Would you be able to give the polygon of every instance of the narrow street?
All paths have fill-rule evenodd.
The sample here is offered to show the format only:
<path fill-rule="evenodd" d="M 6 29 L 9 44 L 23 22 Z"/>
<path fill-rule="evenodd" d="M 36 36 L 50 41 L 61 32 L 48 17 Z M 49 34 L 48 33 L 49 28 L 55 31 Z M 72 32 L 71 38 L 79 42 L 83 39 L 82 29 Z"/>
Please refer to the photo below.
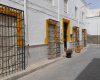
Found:
<path fill-rule="evenodd" d="M 89 46 L 86 50 L 85 48 L 81 53 L 77 53 L 72 55 L 72 58 L 65 58 L 49 66 L 39 70 L 28 75 L 18 80 L 100 80 L 100 45 L 93 45 Z"/>

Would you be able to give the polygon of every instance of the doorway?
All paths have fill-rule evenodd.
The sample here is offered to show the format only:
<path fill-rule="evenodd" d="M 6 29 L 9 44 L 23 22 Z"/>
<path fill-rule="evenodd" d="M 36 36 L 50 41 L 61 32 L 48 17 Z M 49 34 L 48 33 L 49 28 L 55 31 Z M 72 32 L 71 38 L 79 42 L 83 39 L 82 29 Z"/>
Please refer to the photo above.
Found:
<path fill-rule="evenodd" d="M 64 36 L 63 34 L 64 38 L 64 49 L 67 49 L 67 26 L 68 24 L 64 22 L 64 27 L 63 25 L 64 28 L 64 32 L 63 30 L 64 34 Z"/>
<path fill-rule="evenodd" d="M 67 49 L 68 49 L 68 44 L 70 41 L 70 20 L 68 20 L 64 18 L 62 18 L 62 41 L 64 49 L 64 50 Z"/>
<path fill-rule="evenodd" d="M 86 46 L 86 29 L 82 29 L 82 44 L 85 48 Z"/>
<path fill-rule="evenodd" d="M 55 25 L 53 25 L 49 24 L 48 27 L 48 46 L 49 50 L 48 51 L 49 55 L 49 59 L 55 58 L 56 56 L 56 49 L 55 36 Z"/>
<path fill-rule="evenodd" d="M 84 45 L 85 35 L 85 33 L 83 29 L 82 31 L 82 45 Z"/>
<path fill-rule="evenodd" d="M 73 27 L 72 31 L 73 33 L 73 49 L 75 49 L 79 44 L 79 27 Z"/>
<path fill-rule="evenodd" d="M 76 31 L 77 30 L 73 29 L 73 46 L 74 50 L 76 46 Z"/>
<path fill-rule="evenodd" d="M 45 43 L 49 44 L 48 45 L 48 59 L 53 59 L 60 56 L 60 27 L 58 25 L 59 22 L 52 19 L 48 19 L 47 21 L 46 19 L 46 34 Z"/>

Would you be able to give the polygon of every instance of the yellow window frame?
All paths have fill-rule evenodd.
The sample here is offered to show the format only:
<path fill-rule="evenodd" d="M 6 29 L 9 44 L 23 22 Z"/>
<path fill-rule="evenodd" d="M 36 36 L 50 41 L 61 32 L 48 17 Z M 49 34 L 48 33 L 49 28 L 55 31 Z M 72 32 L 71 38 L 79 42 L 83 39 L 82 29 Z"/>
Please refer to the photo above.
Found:
<path fill-rule="evenodd" d="M 77 27 L 72 27 L 72 34 L 73 34 L 73 30 L 75 30 L 75 41 L 79 40 L 77 38 Z M 73 40 L 73 36 L 72 37 L 72 42 Z"/>
<path fill-rule="evenodd" d="M 17 32 L 16 36 L 21 36 L 21 12 L 14 10 L 11 9 L 3 6 L 0 6 L 0 13 L 3 14 L 10 16 L 15 17 L 17 18 L 16 23 L 16 27 L 20 27 L 18 28 L 16 28 L 16 32 Z M 24 39 L 21 37 L 17 37 L 17 45 L 20 46 L 24 46 Z"/>
<path fill-rule="evenodd" d="M 81 32 L 81 40 L 83 40 L 83 36 L 82 34 L 84 31 L 84 41 L 85 39 L 85 29 L 82 29 Z"/>
<path fill-rule="evenodd" d="M 64 23 L 67 23 L 68 24 L 67 29 L 67 34 L 66 32 L 67 36 L 67 42 L 70 42 L 70 20 L 68 20 L 64 18 L 62 18 L 62 43 L 64 43 Z"/>
<path fill-rule="evenodd" d="M 48 25 L 50 24 L 55 26 L 55 43 L 59 42 L 58 41 L 57 34 L 57 22 L 53 21 L 47 19 L 45 22 L 46 28 L 46 36 L 44 40 L 44 43 L 47 44 L 48 44 Z"/>

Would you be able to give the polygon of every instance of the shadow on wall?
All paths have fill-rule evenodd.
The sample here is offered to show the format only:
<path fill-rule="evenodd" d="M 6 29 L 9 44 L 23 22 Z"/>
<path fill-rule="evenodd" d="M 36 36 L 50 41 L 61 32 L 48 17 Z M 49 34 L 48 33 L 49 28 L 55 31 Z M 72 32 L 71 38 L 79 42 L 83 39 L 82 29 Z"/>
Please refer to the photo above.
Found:
<path fill-rule="evenodd" d="M 75 80 L 100 80 L 100 59 L 98 58 L 94 58 L 88 65 L 79 75 Z"/>

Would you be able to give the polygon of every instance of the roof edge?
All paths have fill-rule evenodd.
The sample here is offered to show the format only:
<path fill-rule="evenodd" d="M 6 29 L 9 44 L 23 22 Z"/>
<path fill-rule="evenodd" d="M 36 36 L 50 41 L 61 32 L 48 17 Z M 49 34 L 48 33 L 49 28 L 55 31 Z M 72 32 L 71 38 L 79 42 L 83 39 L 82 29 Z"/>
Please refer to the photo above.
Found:
<path fill-rule="evenodd" d="M 88 4 L 84 1 L 86 0 L 81 0 L 86 6 Z"/>

